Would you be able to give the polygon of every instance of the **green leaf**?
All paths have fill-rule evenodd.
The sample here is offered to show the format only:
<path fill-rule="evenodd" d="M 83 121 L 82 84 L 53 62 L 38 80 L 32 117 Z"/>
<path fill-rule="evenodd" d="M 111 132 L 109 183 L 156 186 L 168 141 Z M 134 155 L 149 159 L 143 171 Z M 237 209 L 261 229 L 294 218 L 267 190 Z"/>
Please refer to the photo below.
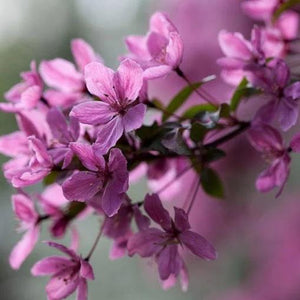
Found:
<path fill-rule="evenodd" d="M 181 128 L 181 124 L 176 122 L 167 122 L 160 125 L 156 122 L 149 126 L 143 126 L 139 129 L 136 132 L 137 136 L 141 139 L 141 148 L 144 150 L 148 151 L 155 150 L 161 152 L 159 153 L 164 153 L 168 152 L 168 148 L 165 147 L 162 142 L 165 137 L 169 134 L 171 134 L 175 130 L 179 128 Z"/>
<path fill-rule="evenodd" d="M 236 111 L 241 100 L 243 96 L 243 91 L 247 86 L 248 82 L 249 81 L 245 78 L 244 77 L 236 89 L 231 99 L 230 106 L 231 111 Z"/>
<path fill-rule="evenodd" d="M 245 78 L 243 78 L 243 79 L 238 86 L 235 91 L 231 99 L 230 106 L 230 110 L 234 112 L 235 111 L 236 111 L 240 103 L 243 98 L 247 98 L 258 94 L 260 93 L 260 91 L 252 87 L 247 87 L 248 83 L 249 83 L 247 79 Z"/>
<path fill-rule="evenodd" d="M 222 182 L 218 175 L 213 169 L 209 168 L 203 168 L 201 172 L 201 183 L 204 190 L 207 194 L 217 198 L 223 198 L 224 196 L 224 191 L 223 187 Z"/>
<path fill-rule="evenodd" d="M 55 183 L 56 180 L 58 176 L 59 172 L 55 171 L 53 171 L 47 175 L 44 179 L 43 181 L 44 185 L 46 185 L 47 186 L 52 184 Z"/>
<path fill-rule="evenodd" d="M 220 107 L 220 118 L 228 118 L 230 115 L 231 110 L 229 105 L 226 103 L 222 103 Z"/>
<path fill-rule="evenodd" d="M 202 158 L 205 163 L 209 163 L 220 159 L 226 156 L 226 154 L 223 150 L 216 148 L 206 148 L 206 149 L 202 155 Z"/>
<path fill-rule="evenodd" d="M 212 112 L 216 111 L 216 107 L 210 104 L 199 104 L 201 105 L 196 105 L 192 106 L 183 113 L 182 118 L 183 119 L 191 119 L 195 117 L 198 113 L 207 111 Z"/>
<path fill-rule="evenodd" d="M 150 103 L 156 108 L 160 110 L 165 110 L 164 104 L 159 100 L 155 98 L 153 99 L 152 99 Z"/>
<path fill-rule="evenodd" d="M 207 132 L 208 131 L 206 127 L 205 127 L 199 123 L 193 123 L 193 124 L 190 131 L 190 136 L 191 140 L 197 144 L 198 143 L 203 140 L 204 137 Z"/>
<path fill-rule="evenodd" d="M 182 136 L 184 129 L 182 128 L 177 128 L 167 133 L 162 140 L 162 145 L 167 148 L 167 149 L 180 155 L 190 155 L 191 153 Z"/>
<path fill-rule="evenodd" d="M 300 0 L 289 0 L 281 4 L 277 10 L 275 12 L 273 16 L 273 21 L 276 21 L 281 14 L 285 11 L 298 4 L 300 4 Z"/>
<path fill-rule="evenodd" d="M 166 108 L 165 110 L 169 113 L 163 113 L 162 121 L 166 121 L 176 110 L 180 108 L 194 91 L 201 86 L 202 82 L 198 82 L 191 85 L 189 85 L 184 88 L 174 97 Z"/>

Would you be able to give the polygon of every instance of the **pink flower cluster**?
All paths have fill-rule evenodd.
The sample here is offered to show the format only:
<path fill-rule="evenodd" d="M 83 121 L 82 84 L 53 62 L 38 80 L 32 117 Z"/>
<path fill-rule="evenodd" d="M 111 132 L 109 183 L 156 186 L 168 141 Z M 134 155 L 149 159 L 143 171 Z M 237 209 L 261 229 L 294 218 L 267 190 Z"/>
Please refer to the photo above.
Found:
<path fill-rule="evenodd" d="M 181 277 L 182 289 L 187 290 L 188 276 L 182 253 L 186 250 L 205 260 L 214 260 L 217 256 L 216 250 L 203 236 L 191 230 L 189 218 L 199 186 L 210 195 L 219 197 L 223 195 L 221 181 L 209 163 L 224 157 L 220 145 L 248 129 L 249 142 L 267 158 L 270 165 L 258 178 L 256 184 L 258 190 L 264 192 L 279 186 L 279 195 L 288 177 L 292 152 L 300 152 L 300 134 L 295 135 L 289 144 L 285 145 L 279 130 L 287 131 L 296 124 L 298 117 L 298 100 L 300 96 L 300 85 L 284 59 L 289 53 L 291 45 L 297 34 L 298 14 L 287 10 L 273 20 L 281 1 L 245 1 L 242 6 L 247 14 L 266 23 L 263 27 L 254 26 L 250 42 L 240 34 L 222 31 L 219 36 L 220 45 L 225 56 L 217 61 L 222 66 L 222 74 L 226 81 L 238 87 L 236 91 L 246 98 L 248 90 L 263 101 L 250 121 L 239 119 L 237 110 L 227 103 L 216 103 L 215 99 L 201 87 L 206 80 L 193 84 L 180 68 L 183 57 L 183 42 L 177 29 L 164 13 L 158 12 L 151 17 L 148 33 L 144 36 L 128 36 L 126 42 L 129 53 L 123 56 L 116 72 L 105 65 L 102 58 L 84 41 L 78 38 L 72 41 L 71 48 L 75 64 L 61 58 L 41 62 L 38 68 L 32 61 L 30 71 L 21 73 L 22 81 L 10 89 L 4 96 L 8 102 L 0 104 L 0 110 L 15 114 L 19 130 L 4 136 L 0 137 L 0 152 L 12 158 L 2 166 L 6 178 L 17 191 L 12 197 L 13 209 L 24 235 L 11 252 L 10 263 L 12 268 L 18 269 L 35 247 L 43 221 L 50 221 L 49 232 L 53 238 L 62 238 L 70 229 L 73 234 L 73 243 L 69 248 L 52 241 L 46 243 L 67 255 L 47 257 L 36 263 L 31 270 L 34 276 L 52 276 L 46 288 L 48 299 L 57 300 L 66 298 L 77 290 L 77 300 L 87 299 L 87 280 L 94 280 L 94 273 L 90 260 L 102 234 L 113 241 L 110 258 L 114 259 L 137 254 L 142 257 L 154 259 L 158 267 L 159 277 L 164 289 L 174 285 L 177 278 Z M 149 99 L 147 89 L 149 80 L 162 78 L 174 71 L 188 86 L 176 96 L 169 105 Z M 174 207 L 174 217 L 165 208 L 160 198 L 172 198 L 174 185 L 179 178 L 191 169 L 199 177 L 194 195 L 185 202 L 184 208 Z M 94 243 L 86 256 L 77 254 L 78 242 L 76 220 L 96 215 L 103 220 Z M 149 186 L 155 189 L 143 199 L 131 199 L 128 194 L 129 184 L 143 173 L 148 176 Z M 209 103 L 189 108 L 182 116 L 176 112 L 194 91 Z M 145 115 L 152 108 L 160 114 L 152 125 L 144 125 Z M 47 186 L 39 193 L 31 194 L 25 188 L 42 182 Z"/>

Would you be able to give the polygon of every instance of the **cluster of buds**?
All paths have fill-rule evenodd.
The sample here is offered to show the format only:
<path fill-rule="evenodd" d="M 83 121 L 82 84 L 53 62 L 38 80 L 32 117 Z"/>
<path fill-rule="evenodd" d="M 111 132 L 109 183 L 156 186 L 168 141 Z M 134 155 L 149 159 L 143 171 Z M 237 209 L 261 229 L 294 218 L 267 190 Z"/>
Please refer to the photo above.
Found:
<path fill-rule="evenodd" d="M 35 264 L 30 271 L 35 276 L 52 276 L 46 288 L 48 299 L 55 300 L 64 299 L 77 290 L 77 300 L 87 299 L 87 280 L 94 280 L 94 273 L 90 260 L 102 235 L 112 240 L 110 258 L 114 259 L 137 254 L 142 257 L 153 257 L 158 266 L 159 276 L 164 288 L 172 287 L 180 275 L 183 291 L 188 287 L 188 272 L 181 253 L 186 249 L 204 260 L 214 260 L 217 256 L 216 250 L 203 236 L 191 230 L 189 219 L 200 185 L 207 194 L 216 197 L 223 197 L 222 181 L 210 164 L 224 157 L 225 153 L 218 147 L 247 130 L 251 144 L 268 158 L 271 166 L 258 177 L 257 188 L 261 191 L 268 191 L 277 185 L 281 191 L 288 177 L 291 151 L 300 152 L 300 135 L 295 135 L 288 147 L 284 145 L 281 134 L 272 124 L 278 120 L 280 129 L 287 131 L 296 123 L 298 115 L 297 101 L 300 96 L 300 83 L 296 81 L 284 59 L 297 35 L 298 14 L 281 9 L 282 1 L 255 1 L 243 2 L 243 8 L 248 14 L 265 22 L 265 26 L 253 28 L 251 41 L 245 40 L 241 34 L 222 31 L 219 36 L 221 48 L 226 56 L 218 61 L 228 82 L 237 86 L 230 103 L 218 101 L 202 87 L 211 77 L 192 84 L 181 68 L 183 53 L 183 41 L 177 29 L 164 13 L 158 12 L 151 17 L 148 33 L 144 36 L 130 36 L 125 40 L 129 53 L 122 57 L 117 72 L 105 66 L 102 58 L 84 41 L 78 38 L 72 41 L 71 48 L 75 64 L 61 58 L 41 62 L 38 68 L 32 61 L 30 71 L 21 73 L 22 81 L 10 89 L 4 96 L 8 102 L 0 104 L 1 111 L 15 114 L 19 130 L 4 136 L 0 137 L 0 152 L 12 158 L 2 166 L 6 178 L 17 191 L 12 197 L 13 209 L 25 233 L 10 254 L 11 268 L 18 269 L 34 248 L 43 222 L 50 221 L 49 233 L 54 239 L 63 238 L 68 231 L 72 231 L 72 244 L 69 248 L 52 241 L 46 243 L 64 253 L 67 257 L 53 256 L 45 258 Z M 165 77 L 173 71 L 187 84 L 167 105 L 156 99 L 149 99 L 147 89 L 148 81 Z M 174 207 L 174 217 L 170 216 L 162 202 L 162 194 L 172 197 L 172 190 L 183 175 L 190 170 L 196 174 L 195 191 L 182 207 Z M 78 236 L 75 223 L 78 219 L 97 216 L 102 220 L 99 232 L 87 255 L 78 255 Z M 251 120 L 239 120 L 237 110 L 243 99 L 264 96 L 268 102 L 260 105 Z M 128 194 L 129 184 L 133 179 L 144 174 L 148 177 L 150 193 L 143 199 L 131 199 Z M 202 99 L 203 104 L 191 106 L 179 115 L 180 108 L 194 92 Z M 157 112 L 157 120 L 150 125 L 145 125 L 145 117 L 149 110 Z M 42 182 L 44 187 L 40 193 L 30 194 L 26 188 Z"/>

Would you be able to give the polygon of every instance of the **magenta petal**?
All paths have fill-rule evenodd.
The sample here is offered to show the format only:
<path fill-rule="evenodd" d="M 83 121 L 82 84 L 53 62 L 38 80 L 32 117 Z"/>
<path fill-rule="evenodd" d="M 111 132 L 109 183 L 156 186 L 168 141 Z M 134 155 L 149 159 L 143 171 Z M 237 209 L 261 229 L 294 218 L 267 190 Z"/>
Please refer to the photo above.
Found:
<path fill-rule="evenodd" d="M 24 261 L 29 255 L 32 251 L 38 239 L 39 235 L 39 228 L 36 226 L 27 231 L 22 238 L 15 246 L 12 251 L 9 258 L 9 262 L 12 268 L 15 269 L 19 269 L 21 265 Z"/>
<path fill-rule="evenodd" d="M 291 147 L 293 151 L 299 153 L 300 151 L 300 133 L 299 133 L 294 136 L 293 137 L 290 143 L 290 147 Z"/>
<path fill-rule="evenodd" d="M 97 96 L 107 103 L 115 102 L 115 99 L 117 99 L 117 96 L 113 88 L 114 84 L 113 80 L 114 76 L 114 72 L 112 69 L 108 68 L 102 64 L 97 62 L 92 62 L 85 67 L 85 79 L 88 91 L 92 94 Z"/>
<path fill-rule="evenodd" d="M 27 223 L 35 224 L 38 218 L 38 214 L 35 210 L 33 201 L 24 195 L 22 194 L 14 194 L 16 195 L 12 195 L 12 198 L 13 210 L 18 219 Z"/>
<path fill-rule="evenodd" d="M 285 87 L 284 94 L 286 97 L 290 97 L 295 100 L 300 99 L 300 82 L 297 82 L 291 85 L 286 88 Z"/>
<path fill-rule="evenodd" d="M 143 71 L 141 67 L 134 61 L 130 59 L 126 59 L 121 62 L 119 67 L 115 75 L 114 80 L 116 87 L 118 90 L 120 99 L 127 100 L 125 101 L 131 102 L 138 98 L 141 89 L 143 84 Z"/>
<path fill-rule="evenodd" d="M 157 194 L 153 194 L 151 195 L 147 194 L 144 201 L 144 206 L 145 210 L 152 220 L 159 224 L 162 228 L 168 231 L 172 228 L 171 219 L 169 213 L 163 206 L 161 201 L 158 195 Z"/>
<path fill-rule="evenodd" d="M 189 228 L 190 230 L 190 225 L 188 220 L 188 216 L 186 212 L 182 209 L 180 208 L 174 207 L 175 213 L 175 217 L 174 219 L 176 228 L 180 231 L 183 232 L 188 230 Z"/>
<path fill-rule="evenodd" d="M 140 128 L 142 125 L 144 120 L 144 116 L 146 111 L 146 107 L 144 104 L 140 103 L 130 108 L 129 109 L 125 115 L 123 116 L 122 121 L 125 131 L 125 132 L 129 132 L 136 129 Z"/>
<path fill-rule="evenodd" d="M 181 233 L 179 237 L 181 242 L 194 254 L 206 260 L 214 260 L 217 258 L 217 254 L 215 249 L 214 248 L 205 238 L 198 234 L 194 232 L 190 231 L 185 231 L 187 232 Z"/>
<path fill-rule="evenodd" d="M 73 39 L 71 42 L 71 48 L 73 56 L 77 65 L 81 71 L 83 71 L 85 66 L 90 63 L 94 61 L 97 61 L 102 62 L 102 60 L 100 56 L 96 54 L 91 46 L 86 42 L 82 39 Z"/>
<path fill-rule="evenodd" d="M 244 38 L 241 34 L 237 33 L 233 33 L 227 32 L 223 30 L 219 34 L 219 38 L 218 36 L 220 46 L 224 54 L 227 56 L 240 59 L 247 60 L 251 59 L 252 55 L 251 50 L 249 43 Z"/>
<path fill-rule="evenodd" d="M 85 279 L 81 278 L 80 279 L 78 285 L 77 295 L 76 300 L 88 300 L 88 294 L 87 281 Z"/>
<path fill-rule="evenodd" d="M 118 149 L 112 149 L 110 152 L 108 164 L 108 169 L 111 175 L 111 177 L 108 181 L 105 187 L 102 197 L 102 207 L 105 213 L 109 216 L 114 215 L 119 209 L 121 205 L 124 200 L 124 194 L 128 189 L 128 177 L 129 177 L 127 169 L 127 162 L 121 151 Z"/>
<path fill-rule="evenodd" d="M 105 102 L 101 101 L 90 101 L 79 104 L 73 108 L 70 114 L 70 116 L 74 117 L 79 120 L 80 123 L 94 125 L 105 124 L 111 120 L 117 113 L 117 112 L 112 109 L 110 105 Z"/>
<path fill-rule="evenodd" d="M 21 97 L 20 106 L 25 108 L 28 109 L 32 109 L 36 106 L 42 95 L 42 90 L 40 86 L 35 85 L 30 87 L 23 92 Z"/>
<path fill-rule="evenodd" d="M 86 279 L 94 280 L 94 274 L 92 266 L 86 261 L 82 259 L 81 259 L 80 276 Z"/>
<path fill-rule="evenodd" d="M 86 201 L 92 198 L 95 194 L 101 190 L 103 182 L 103 179 L 98 177 L 96 173 L 85 171 L 78 171 L 80 172 L 75 172 L 72 176 L 65 181 L 62 186 L 64 195 L 68 200 L 73 201 Z"/>
<path fill-rule="evenodd" d="M 290 98 L 282 98 L 279 104 L 278 111 L 279 109 L 278 115 L 279 113 L 278 120 L 283 131 L 287 131 L 288 130 L 293 126 L 295 125 L 298 119 L 299 111 L 298 104 L 294 99 Z"/>
<path fill-rule="evenodd" d="M 58 272 L 60 272 L 66 268 L 70 267 L 75 264 L 69 259 L 64 257 L 58 256 L 51 256 L 43 259 L 34 264 L 34 265 L 31 269 L 31 274 L 34 276 L 40 276 L 53 275 Z"/>
<path fill-rule="evenodd" d="M 261 125 L 254 126 L 248 131 L 248 135 L 251 145 L 257 150 L 261 152 L 270 153 L 274 152 L 275 151 L 282 151 L 283 149 L 283 143 L 282 138 L 279 132 L 274 128 L 270 126 L 265 124 L 261 124 Z"/>
<path fill-rule="evenodd" d="M 143 75 L 145 80 L 155 79 L 160 78 L 165 76 L 172 71 L 172 67 L 168 65 L 158 65 L 160 66 L 156 66 L 150 67 L 145 70 Z"/>
<path fill-rule="evenodd" d="M 168 245 L 160 252 L 157 260 L 160 277 L 161 280 L 166 280 L 172 274 L 176 277 L 179 273 L 181 264 L 181 260 L 179 255 L 178 252 L 178 246 L 176 245 Z"/>
<path fill-rule="evenodd" d="M 24 133 L 20 131 L 17 131 L 6 135 L 2 135 L 0 138 L 0 153 L 8 156 L 13 157 L 18 156 L 22 154 L 28 154 L 29 152 L 27 139 Z"/>
<path fill-rule="evenodd" d="M 96 171 L 100 168 L 104 170 L 105 166 L 105 161 L 103 157 L 104 156 L 98 155 L 96 156 L 95 154 L 92 146 L 87 144 L 79 143 L 71 143 L 70 147 L 74 153 L 75 154 L 76 154 L 84 166 L 88 169 L 92 171 Z"/>
<path fill-rule="evenodd" d="M 46 244 L 50 247 L 51 247 L 55 248 L 69 256 L 75 261 L 79 260 L 78 259 L 78 257 L 74 251 L 75 250 L 70 249 L 63 245 L 55 242 L 50 241 L 46 241 Z"/>
<path fill-rule="evenodd" d="M 127 246 L 129 255 L 131 256 L 135 254 L 139 254 L 142 257 L 150 257 L 162 248 L 161 244 L 164 240 L 166 238 L 164 232 L 158 229 L 154 228 L 149 228 L 149 229 L 139 232 L 135 234 L 129 238 Z"/>
<path fill-rule="evenodd" d="M 94 147 L 98 153 L 103 155 L 107 153 L 110 149 L 111 148 L 116 145 L 117 141 L 119 140 L 123 133 L 124 129 L 122 122 L 122 118 L 118 116 L 109 121 L 107 124 L 101 126 L 98 131 L 96 143 L 95 143 Z"/>
<path fill-rule="evenodd" d="M 169 43 L 166 49 L 166 63 L 171 66 L 172 66 L 174 70 L 176 68 L 181 64 L 183 56 L 183 42 L 180 36 L 177 32 L 171 32 L 169 36 Z"/>
<path fill-rule="evenodd" d="M 73 293 L 76 289 L 79 283 L 79 277 L 75 275 L 75 278 L 73 277 L 70 278 L 71 274 L 68 274 L 72 272 L 70 271 L 72 270 L 68 271 L 67 270 L 59 276 L 52 277 L 50 281 L 48 283 L 46 287 L 46 292 L 49 299 L 57 300 L 64 299 Z M 66 279 L 68 280 L 63 280 Z"/>
<path fill-rule="evenodd" d="M 148 36 L 147 42 L 147 46 L 150 54 L 153 58 L 158 60 L 161 59 L 165 56 L 166 48 L 168 44 L 168 39 L 163 35 L 159 33 L 155 32 L 151 32 Z"/>
<path fill-rule="evenodd" d="M 126 37 L 126 38 L 125 42 L 128 49 L 132 54 L 139 58 L 143 58 L 143 60 L 149 60 L 152 58 L 151 57 L 148 51 L 147 44 L 147 38 L 143 36 L 129 35 L 131 36 Z"/>
<path fill-rule="evenodd" d="M 42 77 L 49 87 L 56 88 L 60 90 L 68 92 L 77 91 L 82 91 L 84 87 L 83 79 L 81 74 L 75 69 L 74 65 L 65 59 L 58 58 L 49 61 L 45 61 L 41 62 L 40 68 L 40 72 Z"/>

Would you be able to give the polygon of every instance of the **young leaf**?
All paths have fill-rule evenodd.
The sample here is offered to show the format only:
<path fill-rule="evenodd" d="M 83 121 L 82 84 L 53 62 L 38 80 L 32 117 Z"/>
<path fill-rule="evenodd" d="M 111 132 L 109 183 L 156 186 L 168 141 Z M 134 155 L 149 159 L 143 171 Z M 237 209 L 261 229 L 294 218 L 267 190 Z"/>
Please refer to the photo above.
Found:
<path fill-rule="evenodd" d="M 169 113 L 163 113 L 162 121 L 166 121 L 176 110 L 180 108 L 194 91 L 201 86 L 202 82 L 198 82 L 191 85 L 189 85 L 184 88 L 174 97 L 166 108 L 165 110 Z"/>
<path fill-rule="evenodd" d="M 230 110 L 234 112 L 235 111 L 236 111 L 240 103 L 243 98 L 247 98 L 260 93 L 259 92 L 257 89 L 251 87 L 247 87 L 248 83 L 248 79 L 244 78 L 243 79 L 238 86 L 235 91 L 231 99 L 230 106 Z"/>
<path fill-rule="evenodd" d="M 189 155 L 190 153 L 190 151 L 184 140 L 182 135 L 183 131 L 183 128 L 177 128 L 169 132 L 163 137 L 162 141 L 161 141 L 163 146 L 167 148 L 167 149 L 180 155 Z"/>
<path fill-rule="evenodd" d="M 221 198 L 225 197 L 224 196 L 224 191 L 223 187 L 222 182 L 218 175 L 213 169 L 209 168 L 203 168 L 201 172 L 201 183 L 203 188 L 206 193 L 214 197 Z"/>
<path fill-rule="evenodd" d="M 285 11 L 298 4 L 300 4 L 300 0 L 287 0 L 287 1 L 281 4 L 275 12 L 273 17 L 273 21 L 277 21 L 275 20 Z"/>
<path fill-rule="evenodd" d="M 204 137 L 208 130 L 207 129 L 207 128 L 200 124 L 195 122 L 194 124 L 193 122 L 190 132 L 190 136 L 191 140 L 197 144 L 198 142 L 202 141 Z"/>
<path fill-rule="evenodd" d="M 201 105 L 196 105 L 192 106 L 183 113 L 182 118 L 183 119 L 191 119 L 195 117 L 198 113 L 208 111 L 208 112 L 212 112 L 216 111 L 216 107 L 210 104 L 199 104 Z"/>

